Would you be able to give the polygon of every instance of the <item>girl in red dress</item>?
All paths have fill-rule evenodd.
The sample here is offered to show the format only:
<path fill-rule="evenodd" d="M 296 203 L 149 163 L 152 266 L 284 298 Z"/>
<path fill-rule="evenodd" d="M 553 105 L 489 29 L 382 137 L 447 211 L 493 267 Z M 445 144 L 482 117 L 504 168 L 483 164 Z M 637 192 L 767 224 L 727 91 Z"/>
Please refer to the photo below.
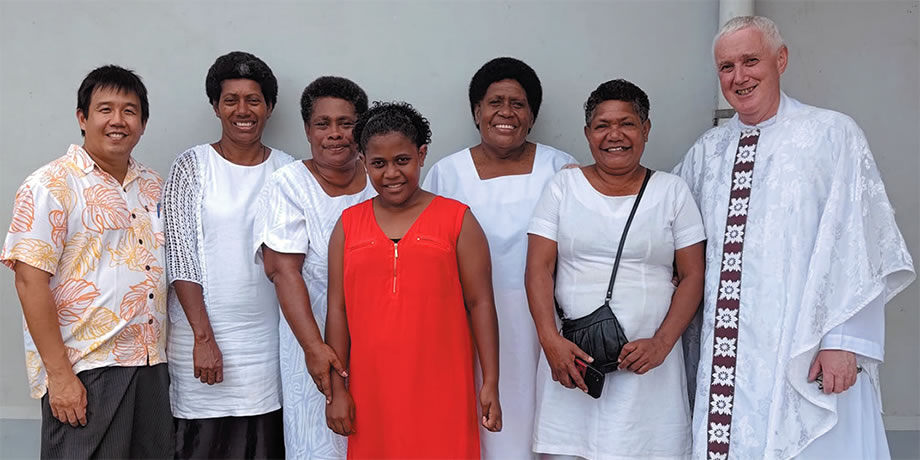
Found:
<path fill-rule="evenodd" d="M 498 337 L 491 282 L 491 268 L 487 238 L 466 205 L 419 189 L 419 177 L 431 135 L 428 121 L 407 103 L 377 103 L 358 120 L 353 132 L 369 176 L 379 196 L 345 210 L 331 235 L 329 250 L 329 288 L 326 340 L 349 369 L 348 380 L 332 372 L 332 401 L 326 408 L 327 424 L 338 434 L 349 436 L 348 458 L 479 458 L 480 453 L 474 383 L 473 352 L 477 349 L 483 377 L 479 398 L 482 425 L 491 431 L 501 431 L 501 411 L 498 392 Z"/>

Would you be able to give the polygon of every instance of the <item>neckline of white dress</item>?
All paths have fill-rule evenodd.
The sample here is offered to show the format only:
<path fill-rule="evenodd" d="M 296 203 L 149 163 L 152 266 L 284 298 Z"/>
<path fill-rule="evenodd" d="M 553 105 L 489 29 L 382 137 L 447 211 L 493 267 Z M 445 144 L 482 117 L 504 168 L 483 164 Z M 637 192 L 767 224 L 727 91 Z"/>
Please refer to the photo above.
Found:
<path fill-rule="evenodd" d="M 472 156 L 471 147 L 467 147 L 464 151 L 467 162 L 474 178 L 481 182 L 487 182 L 505 179 L 526 178 L 532 176 L 537 171 L 539 158 L 541 155 L 543 145 L 539 143 L 535 143 L 536 147 L 531 171 L 529 173 L 506 175 L 498 176 L 486 179 L 482 179 L 476 170 L 476 166 Z"/>
<path fill-rule="evenodd" d="M 305 164 L 305 160 L 298 160 L 295 162 L 299 163 L 301 168 L 313 183 L 317 186 L 324 196 L 331 199 L 336 199 L 340 198 L 353 197 L 366 193 L 369 187 L 373 188 L 372 182 L 365 171 L 365 180 L 366 178 L 365 187 L 360 191 L 353 194 L 345 194 L 336 196 L 332 196 L 327 193 L 318 180 Z"/>
<path fill-rule="evenodd" d="M 238 168 L 245 169 L 253 169 L 261 167 L 269 163 L 271 160 L 276 149 L 266 146 L 265 146 L 268 150 L 268 154 L 265 158 L 265 160 L 257 164 L 251 165 L 240 165 L 232 162 L 227 159 L 222 155 L 210 144 L 206 144 L 210 154 L 216 156 L 222 162 L 227 165 Z"/>

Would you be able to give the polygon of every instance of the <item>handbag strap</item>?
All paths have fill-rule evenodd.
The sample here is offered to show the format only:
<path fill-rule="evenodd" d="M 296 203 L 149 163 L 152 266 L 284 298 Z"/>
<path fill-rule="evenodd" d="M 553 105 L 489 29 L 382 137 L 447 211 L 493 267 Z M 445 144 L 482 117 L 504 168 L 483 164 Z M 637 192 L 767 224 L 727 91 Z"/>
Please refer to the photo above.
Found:
<path fill-rule="evenodd" d="M 609 303 L 612 297 L 612 293 L 625 242 L 631 224 L 647 185 L 654 171 L 648 168 L 646 174 L 635 201 L 625 225 L 619 244 L 616 255 L 608 288 L 605 299 L 604 306 L 609 307 Z"/>
<path fill-rule="evenodd" d="M 643 181 L 625 225 L 618 247 L 604 304 L 609 308 L 609 303 L 612 297 L 613 288 L 621 258 L 627 234 L 631 224 L 647 185 L 652 175 L 655 171 L 647 168 L 647 171 Z M 555 309 L 560 319 L 564 320 L 566 319 L 562 310 L 554 298 Z"/>

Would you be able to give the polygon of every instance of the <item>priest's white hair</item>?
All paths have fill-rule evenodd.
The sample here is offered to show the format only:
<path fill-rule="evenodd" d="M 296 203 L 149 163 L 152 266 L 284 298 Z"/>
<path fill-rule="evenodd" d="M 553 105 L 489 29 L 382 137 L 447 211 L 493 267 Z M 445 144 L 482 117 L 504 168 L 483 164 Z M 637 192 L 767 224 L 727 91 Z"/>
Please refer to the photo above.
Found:
<path fill-rule="evenodd" d="M 713 40 L 713 54 L 714 52 L 716 43 L 723 37 L 743 29 L 750 27 L 754 27 L 760 31 L 771 50 L 775 52 L 782 48 L 785 44 L 777 26 L 771 19 L 760 16 L 739 16 L 731 19 L 724 24 Z"/>

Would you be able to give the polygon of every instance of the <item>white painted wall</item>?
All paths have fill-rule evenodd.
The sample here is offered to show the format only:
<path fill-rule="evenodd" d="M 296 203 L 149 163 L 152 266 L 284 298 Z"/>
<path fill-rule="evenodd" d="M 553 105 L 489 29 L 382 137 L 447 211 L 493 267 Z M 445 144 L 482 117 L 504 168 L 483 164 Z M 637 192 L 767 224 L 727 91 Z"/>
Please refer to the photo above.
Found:
<path fill-rule="evenodd" d="M 74 114 L 77 87 L 85 74 L 98 65 L 114 63 L 133 68 L 144 78 L 150 92 L 151 118 L 135 155 L 165 175 L 174 157 L 189 146 L 218 139 L 219 127 L 204 93 L 204 75 L 216 56 L 237 49 L 253 52 L 270 64 L 279 80 L 279 102 L 265 135 L 266 143 L 299 157 L 308 155 L 299 112 L 299 95 L 305 85 L 318 75 L 346 75 L 362 85 L 373 100 L 407 99 L 432 121 L 433 135 L 430 162 L 476 142 L 478 136 L 470 118 L 466 93 L 471 74 L 488 59 L 502 55 L 518 56 L 534 67 L 544 84 L 544 102 L 531 139 L 564 149 L 584 162 L 590 158 L 582 133 L 582 105 L 589 92 L 601 81 L 622 76 L 640 85 L 651 97 L 653 128 L 644 161 L 652 168 L 670 169 L 711 121 L 717 87 L 710 54 L 711 39 L 718 27 L 716 1 L 504 1 L 298 2 L 282 1 L 242 2 L 102 2 L 94 1 L 50 2 L 0 1 L 0 230 L 8 227 L 15 190 L 28 173 L 63 153 L 68 144 L 81 142 Z M 792 44 L 788 91 L 805 101 L 844 110 L 863 124 L 875 151 L 913 253 L 918 256 L 917 139 L 917 7 L 909 14 L 898 3 L 882 2 L 874 6 L 842 5 L 812 6 L 810 16 L 788 11 L 797 4 L 775 6 L 778 22 Z M 886 408 L 910 422 L 918 418 L 917 286 L 897 298 L 889 310 L 889 362 L 884 371 Z M 0 418 L 38 417 L 38 404 L 28 398 L 22 351 L 20 310 L 9 269 L 0 269 Z M 867 28 L 858 54 L 837 50 L 826 29 L 841 23 Z M 835 51 L 841 70 L 828 85 L 814 55 L 823 50 Z M 886 102 L 865 102 L 864 95 L 840 81 L 853 82 Z M 819 82 L 821 98 L 806 82 Z M 898 71 L 876 64 L 897 62 Z M 900 40 L 900 47 L 886 46 L 887 40 Z M 828 21 L 823 10 L 838 16 Z M 817 34 L 809 24 L 821 24 Z M 888 79 L 879 86 L 880 72 Z"/>

